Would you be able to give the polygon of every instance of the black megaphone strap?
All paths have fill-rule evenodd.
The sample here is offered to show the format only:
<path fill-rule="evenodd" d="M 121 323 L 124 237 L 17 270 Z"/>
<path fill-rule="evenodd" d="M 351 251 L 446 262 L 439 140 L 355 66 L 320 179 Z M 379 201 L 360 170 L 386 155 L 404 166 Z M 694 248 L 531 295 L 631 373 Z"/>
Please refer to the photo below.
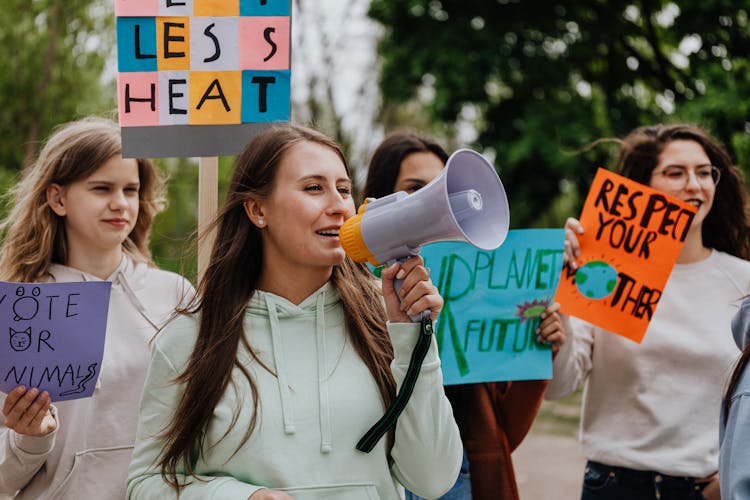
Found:
<path fill-rule="evenodd" d="M 422 364 L 430 345 L 433 331 L 432 322 L 428 314 L 422 318 L 420 332 L 411 356 L 409 365 L 404 380 L 396 397 L 385 413 L 367 432 L 359 441 L 356 446 L 357 450 L 369 453 L 388 430 L 395 425 L 399 416 L 405 407 L 412 394 L 421 369 Z"/>

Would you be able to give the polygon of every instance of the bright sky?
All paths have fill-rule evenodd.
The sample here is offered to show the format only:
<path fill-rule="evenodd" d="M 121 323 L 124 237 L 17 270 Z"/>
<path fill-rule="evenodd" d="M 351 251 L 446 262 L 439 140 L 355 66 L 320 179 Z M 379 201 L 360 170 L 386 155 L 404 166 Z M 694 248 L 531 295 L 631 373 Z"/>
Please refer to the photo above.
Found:
<path fill-rule="evenodd" d="M 377 85 L 377 68 L 376 41 L 382 29 L 366 16 L 370 0 L 294 0 L 292 19 L 292 100 L 297 106 L 293 111 L 293 120 L 307 122 L 310 116 L 294 111 L 305 110 L 305 102 L 312 93 L 324 107 L 330 101 L 326 93 L 330 87 L 334 111 L 341 120 L 343 127 L 353 140 L 350 160 L 355 168 L 367 161 L 371 153 L 383 137 L 383 131 L 378 127 L 374 129 L 373 121 L 380 104 L 380 96 Z"/>

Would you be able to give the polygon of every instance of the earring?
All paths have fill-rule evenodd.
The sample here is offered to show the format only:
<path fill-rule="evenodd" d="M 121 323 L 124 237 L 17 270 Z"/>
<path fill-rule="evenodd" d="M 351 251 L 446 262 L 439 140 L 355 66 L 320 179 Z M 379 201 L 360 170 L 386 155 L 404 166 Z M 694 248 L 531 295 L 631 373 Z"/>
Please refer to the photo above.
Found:
<path fill-rule="evenodd" d="M 263 226 L 264 224 L 264 220 L 262 219 L 258 219 L 258 222 L 257 220 L 258 225 Z"/>

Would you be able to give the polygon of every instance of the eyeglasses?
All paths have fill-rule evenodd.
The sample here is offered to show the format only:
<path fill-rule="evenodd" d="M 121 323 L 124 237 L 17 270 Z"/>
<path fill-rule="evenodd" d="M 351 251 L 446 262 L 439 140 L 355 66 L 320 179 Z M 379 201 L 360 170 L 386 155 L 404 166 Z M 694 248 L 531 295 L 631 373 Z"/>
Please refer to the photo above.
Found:
<path fill-rule="evenodd" d="M 690 183 L 690 170 L 683 166 L 677 165 L 671 165 L 661 170 L 652 172 L 652 176 L 661 176 L 668 185 L 673 189 L 678 190 L 683 189 Z M 716 186 L 719 182 L 721 175 L 720 169 L 715 166 L 706 164 L 697 166 L 693 171 L 698 182 L 702 187 Z"/>

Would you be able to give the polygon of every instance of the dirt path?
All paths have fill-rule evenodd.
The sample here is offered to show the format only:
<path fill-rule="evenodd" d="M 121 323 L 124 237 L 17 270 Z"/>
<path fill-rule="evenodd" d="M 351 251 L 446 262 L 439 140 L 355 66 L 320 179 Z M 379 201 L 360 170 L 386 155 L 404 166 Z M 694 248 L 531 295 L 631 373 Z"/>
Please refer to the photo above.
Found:
<path fill-rule="evenodd" d="M 577 440 L 580 402 L 580 391 L 564 399 L 557 401 L 545 401 L 529 433 L 513 455 L 514 462 L 521 500 L 580 500 L 582 478 L 585 462 L 580 450 L 580 445 Z"/>
<path fill-rule="evenodd" d="M 532 431 L 513 454 L 514 462 L 521 500 L 574 500 L 580 498 L 581 490 L 581 483 L 585 461 L 580 451 L 580 445 L 574 437 L 547 434 L 543 432 Z"/>

